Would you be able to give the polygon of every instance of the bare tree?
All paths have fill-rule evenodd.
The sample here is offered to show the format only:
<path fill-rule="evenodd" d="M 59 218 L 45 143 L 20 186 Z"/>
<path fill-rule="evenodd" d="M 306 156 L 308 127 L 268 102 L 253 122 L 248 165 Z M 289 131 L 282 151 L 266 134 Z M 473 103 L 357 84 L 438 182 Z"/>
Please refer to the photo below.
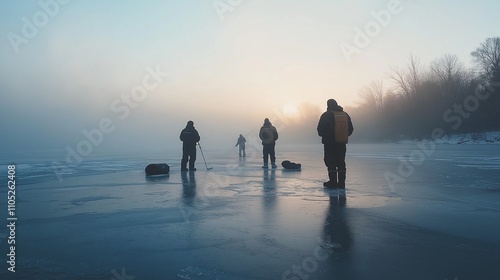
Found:
<path fill-rule="evenodd" d="M 465 68 L 456 55 L 447 54 L 436 60 L 431 63 L 431 72 L 433 76 L 432 79 L 437 81 L 440 87 L 442 88 L 443 94 L 447 95 L 448 94 L 455 95 L 459 89 L 466 80 L 467 74 Z"/>
<path fill-rule="evenodd" d="M 423 72 L 423 68 L 418 58 L 417 58 L 412 54 L 410 54 L 408 63 L 405 68 L 398 68 L 400 67 L 392 68 L 392 73 L 389 73 L 389 77 L 396 83 L 397 90 L 404 96 L 409 98 L 415 96 L 419 87 L 421 83 Z"/>
<path fill-rule="evenodd" d="M 384 101 L 384 94 L 383 81 L 372 81 L 370 85 L 364 87 L 360 90 L 358 94 L 362 99 L 364 104 L 362 105 L 368 106 L 378 112 L 383 111 Z"/>
<path fill-rule="evenodd" d="M 480 47 L 470 54 L 474 57 L 474 58 L 480 69 L 487 81 L 493 83 L 500 82 L 500 37 L 494 37 L 492 38 L 487 38 L 485 42 L 481 43 Z"/>
<path fill-rule="evenodd" d="M 496 130 L 500 129 L 500 113 L 498 109 L 500 106 L 500 37 L 494 37 L 492 38 L 487 38 L 485 42 L 482 43 L 478 49 L 471 53 L 480 70 L 483 79 L 488 85 L 488 90 L 492 92 L 485 106 L 485 117 L 483 122 L 487 130 Z"/>

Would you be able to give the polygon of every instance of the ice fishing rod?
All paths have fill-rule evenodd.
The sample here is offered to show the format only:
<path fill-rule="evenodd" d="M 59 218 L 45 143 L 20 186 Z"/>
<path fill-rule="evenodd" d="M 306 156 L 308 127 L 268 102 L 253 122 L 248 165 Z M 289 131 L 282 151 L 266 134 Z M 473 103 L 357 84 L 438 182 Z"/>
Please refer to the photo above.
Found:
<path fill-rule="evenodd" d="M 202 148 L 200 143 L 199 142 L 197 143 L 199 147 L 204 161 L 207 171 L 213 169 L 213 167 L 211 167 L 209 168 L 206 162 L 203 152 Z"/>

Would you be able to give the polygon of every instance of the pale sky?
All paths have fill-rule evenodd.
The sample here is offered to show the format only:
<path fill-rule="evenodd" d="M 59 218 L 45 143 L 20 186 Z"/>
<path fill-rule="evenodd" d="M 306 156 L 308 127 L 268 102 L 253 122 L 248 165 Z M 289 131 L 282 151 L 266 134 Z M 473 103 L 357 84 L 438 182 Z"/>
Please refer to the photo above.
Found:
<path fill-rule="evenodd" d="M 171 0 L 167 1 L 77 0 L 68 1 L 44 0 L 30 1 L 0 0 L 0 119 L 3 140 L 0 151 L 42 149 L 64 149 L 67 145 L 74 146 L 85 137 L 82 131 L 99 128 L 101 122 L 111 121 L 112 131 L 105 134 L 101 147 L 160 147 L 164 145 L 179 146 L 178 135 L 188 120 L 193 120 L 203 139 L 213 147 L 233 145 L 238 135 L 260 127 L 265 117 L 275 120 L 280 113 L 293 117 L 296 106 L 306 102 L 325 108 L 327 98 L 335 98 L 343 106 L 356 106 L 358 91 L 372 81 L 386 78 L 390 67 L 403 65 L 411 52 L 425 64 L 447 53 L 458 55 L 466 65 L 472 65 L 470 55 L 486 38 L 498 36 L 500 1 L 442 1 L 420 0 L 409 1 L 257 0 Z M 356 45 L 356 30 L 372 30 L 368 41 Z M 132 91 L 143 85 L 146 78 L 151 89 L 141 96 L 131 97 Z M 359 50 L 347 59 L 341 47 L 347 44 Z M 151 71 L 160 72 L 160 83 L 153 87 L 157 80 L 147 80 Z"/>

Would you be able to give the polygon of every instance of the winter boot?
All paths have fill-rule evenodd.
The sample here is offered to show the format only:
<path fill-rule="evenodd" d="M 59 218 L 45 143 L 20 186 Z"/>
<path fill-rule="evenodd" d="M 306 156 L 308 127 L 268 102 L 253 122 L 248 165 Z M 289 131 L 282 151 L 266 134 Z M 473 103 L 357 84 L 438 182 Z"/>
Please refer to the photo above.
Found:
<path fill-rule="evenodd" d="M 187 167 L 186 169 L 187 162 L 181 161 L 181 171 L 188 171 Z"/>
<path fill-rule="evenodd" d="M 262 168 L 267 169 L 268 167 L 268 162 L 266 161 L 264 161 Z"/>
<path fill-rule="evenodd" d="M 330 171 L 328 172 L 329 180 L 328 182 L 324 182 L 323 184 L 325 188 L 336 188 L 337 186 L 337 172 L 335 171 Z"/>
<path fill-rule="evenodd" d="M 277 164 L 276 166 L 275 162 L 271 162 L 271 165 L 273 169 L 277 168 Z"/>
<path fill-rule="evenodd" d="M 189 171 L 196 171 L 195 164 L 194 162 L 190 161 L 189 164 Z"/>
<path fill-rule="evenodd" d="M 341 189 L 345 189 L 346 173 L 345 171 L 339 171 L 338 176 L 338 188 Z"/>

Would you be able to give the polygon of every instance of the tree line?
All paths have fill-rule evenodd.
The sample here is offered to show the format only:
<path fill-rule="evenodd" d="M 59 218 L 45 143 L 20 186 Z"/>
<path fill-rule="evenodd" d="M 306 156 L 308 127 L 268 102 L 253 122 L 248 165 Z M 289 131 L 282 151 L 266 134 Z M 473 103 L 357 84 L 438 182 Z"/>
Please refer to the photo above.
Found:
<path fill-rule="evenodd" d="M 374 81 L 360 90 L 359 95 L 362 101 L 358 107 L 347 109 L 355 124 L 355 132 L 352 137 L 354 141 L 378 141 L 431 138 L 432 131 L 440 127 L 446 134 L 479 133 L 490 131 L 500 131 L 500 37 L 487 38 L 476 50 L 471 53 L 474 63 L 473 67 L 468 70 L 456 55 L 446 54 L 425 66 L 415 55 L 410 55 L 408 61 L 404 66 L 391 68 L 388 74 L 388 86 L 382 81 Z"/>

